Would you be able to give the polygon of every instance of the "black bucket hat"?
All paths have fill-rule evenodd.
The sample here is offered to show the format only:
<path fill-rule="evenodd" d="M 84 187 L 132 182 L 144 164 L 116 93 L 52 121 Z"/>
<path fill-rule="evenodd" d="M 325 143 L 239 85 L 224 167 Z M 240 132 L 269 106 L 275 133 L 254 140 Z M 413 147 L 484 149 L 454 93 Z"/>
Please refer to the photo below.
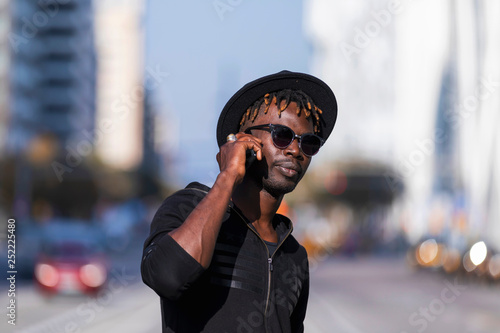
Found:
<path fill-rule="evenodd" d="M 325 82 L 311 75 L 283 70 L 277 73 L 259 78 L 245 85 L 233 95 L 223 108 L 218 121 L 217 130 L 217 141 L 219 147 L 226 143 L 226 139 L 229 134 L 238 132 L 240 122 L 244 112 L 258 99 L 268 93 L 285 89 L 300 90 L 310 96 L 315 104 L 323 111 L 320 127 L 319 136 L 326 140 L 329 136 L 333 129 L 337 118 L 337 103 L 333 92 Z"/>

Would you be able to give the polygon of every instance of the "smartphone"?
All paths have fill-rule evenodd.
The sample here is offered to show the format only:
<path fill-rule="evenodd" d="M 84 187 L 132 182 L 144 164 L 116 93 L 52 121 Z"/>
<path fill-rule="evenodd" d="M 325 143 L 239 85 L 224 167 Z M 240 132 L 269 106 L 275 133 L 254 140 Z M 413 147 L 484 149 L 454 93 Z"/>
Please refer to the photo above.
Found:
<path fill-rule="evenodd" d="M 246 152 L 246 157 L 245 168 L 248 169 L 252 163 L 256 160 L 256 154 L 254 150 L 252 149 L 248 149 Z"/>

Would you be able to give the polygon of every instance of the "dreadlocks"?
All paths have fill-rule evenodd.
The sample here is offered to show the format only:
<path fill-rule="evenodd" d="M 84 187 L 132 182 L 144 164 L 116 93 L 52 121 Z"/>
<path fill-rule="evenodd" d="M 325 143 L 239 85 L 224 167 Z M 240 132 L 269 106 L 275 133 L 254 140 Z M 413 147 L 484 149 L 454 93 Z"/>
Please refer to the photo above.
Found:
<path fill-rule="evenodd" d="M 310 97 L 301 90 L 284 89 L 279 91 L 268 93 L 259 99 L 245 111 L 240 122 L 240 128 L 245 125 L 247 121 L 254 122 L 261 109 L 262 109 L 266 115 L 270 107 L 273 104 L 278 107 L 278 115 L 281 116 L 281 112 L 287 108 L 291 102 L 295 102 L 298 107 L 297 116 L 300 116 L 301 112 L 304 112 L 306 118 L 312 117 L 314 125 L 314 131 L 316 135 L 320 130 L 320 115 L 322 114 L 322 110 L 316 106 Z"/>

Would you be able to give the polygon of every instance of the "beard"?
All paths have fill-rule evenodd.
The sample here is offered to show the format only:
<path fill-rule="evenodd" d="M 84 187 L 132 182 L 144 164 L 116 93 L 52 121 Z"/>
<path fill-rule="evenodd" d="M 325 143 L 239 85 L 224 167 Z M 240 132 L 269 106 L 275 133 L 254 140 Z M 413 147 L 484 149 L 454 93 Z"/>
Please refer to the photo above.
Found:
<path fill-rule="evenodd" d="M 274 178 L 269 178 L 265 179 L 262 179 L 262 185 L 263 189 L 274 197 L 277 198 L 287 193 L 289 193 L 293 191 L 297 185 L 298 182 L 288 181 L 281 181 Z"/>
<path fill-rule="evenodd" d="M 303 173 L 302 172 L 295 177 L 287 177 L 279 173 L 274 165 L 268 166 L 264 158 L 262 161 L 255 161 L 248 170 L 251 180 L 273 197 L 278 198 L 293 191 L 302 177 Z"/>

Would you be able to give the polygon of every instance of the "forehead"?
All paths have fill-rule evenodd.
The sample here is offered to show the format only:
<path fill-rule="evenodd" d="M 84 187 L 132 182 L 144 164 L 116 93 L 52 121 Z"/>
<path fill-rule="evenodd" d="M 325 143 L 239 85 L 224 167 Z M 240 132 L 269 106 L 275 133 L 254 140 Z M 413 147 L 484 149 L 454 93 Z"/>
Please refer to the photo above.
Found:
<path fill-rule="evenodd" d="M 278 107 L 274 104 L 270 106 L 267 113 L 261 110 L 255 120 L 253 124 L 248 125 L 252 126 L 272 123 L 273 124 L 278 124 L 287 126 L 291 128 L 298 134 L 304 133 L 313 132 L 314 128 L 312 115 L 306 118 L 304 111 L 299 113 L 301 114 L 296 114 L 299 112 L 299 108 L 295 102 L 291 102 L 286 109 L 280 112 L 278 111 Z"/>

